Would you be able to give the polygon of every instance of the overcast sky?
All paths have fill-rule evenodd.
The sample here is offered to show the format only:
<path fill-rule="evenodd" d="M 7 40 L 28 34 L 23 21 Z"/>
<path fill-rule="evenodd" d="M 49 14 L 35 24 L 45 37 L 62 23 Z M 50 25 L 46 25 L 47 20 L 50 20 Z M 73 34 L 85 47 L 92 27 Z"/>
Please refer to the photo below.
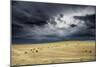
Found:
<path fill-rule="evenodd" d="M 12 4 L 12 42 L 15 43 L 28 43 L 43 42 L 54 41 L 71 40 L 95 40 L 95 10 L 95 6 L 81 5 L 76 5 L 60 4 L 54 4 L 37 2 L 33 2 L 17 1 L 13 1 Z M 49 20 L 53 17 L 54 18 L 58 16 L 59 14 L 63 14 L 64 17 L 65 25 L 62 24 L 62 27 L 60 23 L 56 24 L 56 26 L 52 25 L 53 24 L 49 25 L 47 24 L 52 22 L 46 22 Z M 76 27 L 72 27 L 71 24 L 74 24 L 75 26 Z M 50 28 L 53 27 L 53 29 Z"/>

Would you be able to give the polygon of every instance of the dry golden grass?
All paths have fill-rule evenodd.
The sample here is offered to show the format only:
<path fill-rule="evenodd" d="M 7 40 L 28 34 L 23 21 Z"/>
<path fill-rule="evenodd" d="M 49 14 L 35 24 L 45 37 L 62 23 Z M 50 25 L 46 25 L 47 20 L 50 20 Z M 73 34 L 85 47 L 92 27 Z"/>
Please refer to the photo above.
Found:
<path fill-rule="evenodd" d="M 56 63 L 75 62 L 90 61 L 95 61 L 96 59 L 95 55 L 96 55 L 95 41 L 64 41 L 62 42 L 47 43 L 39 44 L 28 44 L 26 45 L 22 44 L 18 45 L 16 44 L 12 45 L 12 51 L 11 49 L 12 54 L 11 58 L 12 62 L 12 66 L 15 65 L 22 65 L 37 64 L 45 64 Z"/>

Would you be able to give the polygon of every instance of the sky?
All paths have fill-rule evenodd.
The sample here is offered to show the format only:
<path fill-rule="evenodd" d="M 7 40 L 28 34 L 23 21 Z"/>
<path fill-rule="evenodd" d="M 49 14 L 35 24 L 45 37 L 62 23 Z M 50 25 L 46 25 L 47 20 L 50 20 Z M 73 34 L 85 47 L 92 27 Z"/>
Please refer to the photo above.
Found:
<path fill-rule="evenodd" d="M 78 5 L 66 4 L 48 3 L 39 2 L 17 1 L 12 1 L 12 43 L 36 43 L 53 42 L 57 41 L 74 40 L 95 40 L 96 23 L 95 19 L 96 13 L 95 8 L 96 10 L 96 7 L 91 5 Z"/>

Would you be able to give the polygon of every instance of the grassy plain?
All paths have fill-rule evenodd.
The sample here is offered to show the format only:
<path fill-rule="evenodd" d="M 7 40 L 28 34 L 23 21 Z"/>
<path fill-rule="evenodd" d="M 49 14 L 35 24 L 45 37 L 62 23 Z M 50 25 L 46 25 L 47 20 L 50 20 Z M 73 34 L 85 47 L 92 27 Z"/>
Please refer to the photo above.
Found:
<path fill-rule="evenodd" d="M 95 41 L 65 41 L 61 42 L 56 42 L 50 43 L 34 44 L 23 44 L 17 45 L 19 44 L 13 44 L 11 47 L 11 62 L 12 66 L 17 65 L 28 65 L 45 64 L 58 63 L 62 63 L 77 62 L 91 61 L 95 61 L 96 59 L 96 54 Z"/>

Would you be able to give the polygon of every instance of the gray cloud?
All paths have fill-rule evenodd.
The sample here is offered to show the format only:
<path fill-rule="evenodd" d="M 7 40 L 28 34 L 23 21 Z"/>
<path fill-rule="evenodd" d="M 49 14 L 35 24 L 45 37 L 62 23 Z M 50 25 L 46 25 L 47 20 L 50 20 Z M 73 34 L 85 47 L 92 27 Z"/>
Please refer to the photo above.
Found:
<path fill-rule="evenodd" d="M 19 42 L 19 41 L 23 42 L 27 41 L 28 42 L 32 42 L 32 40 L 37 42 L 44 41 L 48 41 L 71 40 L 88 40 L 95 39 L 95 23 L 94 19 L 95 20 L 95 16 L 93 16 L 94 18 L 90 18 L 92 17 L 92 15 L 95 15 L 95 6 L 91 6 L 73 5 L 55 4 L 44 3 L 34 2 L 15 1 L 14 1 L 12 3 L 12 37 L 14 41 L 15 42 Z M 50 23 L 53 23 L 50 21 L 49 20 L 53 18 L 58 18 L 56 17 L 60 14 L 63 14 L 65 18 L 63 19 L 65 22 L 65 24 L 62 24 L 58 23 L 57 25 L 57 22 L 60 22 L 56 20 L 56 25 Z M 71 25 L 72 24 L 76 27 L 71 27 Z M 77 17 L 79 18 L 74 18 Z M 90 21 L 92 20 L 93 22 Z M 81 19 L 82 18 L 84 19 Z"/>

